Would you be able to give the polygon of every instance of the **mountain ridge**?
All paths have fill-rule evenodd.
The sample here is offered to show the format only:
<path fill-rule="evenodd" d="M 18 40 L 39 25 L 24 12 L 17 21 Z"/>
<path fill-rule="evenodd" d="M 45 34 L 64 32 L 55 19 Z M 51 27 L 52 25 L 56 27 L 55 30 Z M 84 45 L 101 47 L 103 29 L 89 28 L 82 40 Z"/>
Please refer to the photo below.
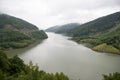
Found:
<path fill-rule="evenodd" d="M 109 52 L 111 51 L 106 51 L 109 50 L 111 49 L 106 49 L 105 48 L 104 46 L 102 46 L 98 47 L 97 46 L 101 45 L 102 44 L 106 44 L 105 46 L 108 45 L 107 47 L 109 48 L 113 48 L 112 47 L 115 48 L 114 50 L 116 50 L 117 54 L 119 49 L 119 55 L 120 53 L 120 34 L 119 36 L 120 32 L 120 12 L 115 12 L 117 13 L 110 14 L 106 16 L 101 17 L 94 20 L 80 25 L 72 29 L 67 31 L 68 32 L 60 32 L 68 36 L 70 36 L 73 38 L 70 40 L 73 40 L 77 42 L 78 43 L 88 44 L 87 47 L 89 47 L 94 50 L 97 51 L 105 52 Z M 98 49 L 101 47 L 104 47 L 104 48 L 101 49 L 105 49 L 103 50 Z M 98 48 L 94 48 L 96 47 L 97 47 Z M 109 46 L 113 46 L 111 47 Z M 114 52 L 115 54 L 115 51 Z"/>
<path fill-rule="evenodd" d="M 69 31 L 75 28 L 81 24 L 78 23 L 70 23 L 62 25 L 57 25 L 49 28 L 44 31 L 50 32 L 61 33 L 67 33 L 67 31 Z"/>
<path fill-rule="evenodd" d="M 43 30 L 40 30 L 34 25 L 24 20 L 8 15 L 4 14 L 0 14 L 0 38 L 1 36 L 0 41 L 0 49 L 16 48 L 20 48 L 27 47 L 28 45 L 33 43 L 37 41 L 38 40 L 43 40 L 49 37 L 47 35 Z"/>

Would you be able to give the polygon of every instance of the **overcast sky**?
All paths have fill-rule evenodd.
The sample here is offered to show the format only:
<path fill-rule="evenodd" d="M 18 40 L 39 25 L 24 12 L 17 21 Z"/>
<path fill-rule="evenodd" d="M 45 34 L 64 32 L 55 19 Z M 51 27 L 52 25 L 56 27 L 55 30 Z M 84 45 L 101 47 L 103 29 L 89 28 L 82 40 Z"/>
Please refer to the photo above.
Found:
<path fill-rule="evenodd" d="M 29 22 L 34 24 L 40 28 L 41 29 L 45 29 L 52 26 L 57 25 L 59 25 L 69 23 L 73 23 L 77 22 L 80 23 L 84 23 L 90 21 L 99 17 L 103 16 L 116 12 L 120 11 L 120 0 L 0 0 L 0 12 L 9 14 L 10 15 L 21 18 Z"/>

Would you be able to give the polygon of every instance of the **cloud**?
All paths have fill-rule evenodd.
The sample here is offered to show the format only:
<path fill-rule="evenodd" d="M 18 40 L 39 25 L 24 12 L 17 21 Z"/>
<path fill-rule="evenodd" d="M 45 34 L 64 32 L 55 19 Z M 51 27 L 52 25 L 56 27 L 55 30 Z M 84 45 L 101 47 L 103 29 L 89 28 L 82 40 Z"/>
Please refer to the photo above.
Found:
<path fill-rule="evenodd" d="M 0 12 L 6 13 L 23 19 L 28 21 L 34 24 L 43 29 L 44 29 L 50 26 L 63 24 L 68 23 L 76 22 L 83 23 L 84 23 L 102 16 L 110 14 L 115 12 L 120 11 L 120 0 L 0 0 Z"/>
<path fill-rule="evenodd" d="M 72 11 L 80 9 L 81 10 L 94 10 L 107 7 L 115 7 L 120 6 L 120 0 L 48 0 L 49 5 L 48 3 L 48 5 L 52 8 L 53 11 L 51 11 L 55 13 L 58 12 L 62 12 L 71 11 L 74 10 Z"/>

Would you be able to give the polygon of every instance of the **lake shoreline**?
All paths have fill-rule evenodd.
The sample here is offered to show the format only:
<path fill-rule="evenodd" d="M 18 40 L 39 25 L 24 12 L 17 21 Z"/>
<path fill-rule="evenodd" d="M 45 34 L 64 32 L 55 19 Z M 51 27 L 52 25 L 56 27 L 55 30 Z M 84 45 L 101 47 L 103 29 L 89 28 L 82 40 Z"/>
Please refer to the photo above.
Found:
<path fill-rule="evenodd" d="M 119 55 L 107 54 L 106 53 L 104 54 L 96 52 L 88 48 L 83 45 L 80 45 L 73 41 L 67 39 L 71 37 L 66 37 L 61 35 L 52 33 L 48 33 L 49 37 L 49 38 L 45 40 L 41 43 L 39 45 L 39 43 L 37 44 L 31 48 L 25 48 L 14 50 L 13 50 L 14 52 L 10 51 L 8 55 L 12 57 L 13 56 L 18 55 L 27 65 L 31 60 L 35 65 L 37 62 L 38 67 L 42 70 L 49 73 L 62 72 L 66 74 L 70 79 L 77 80 L 79 79 L 84 80 L 101 80 L 102 78 L 102 74 L 107 74 L 116 72 L 120 72 L 119 65 L 120 67 L 120 64 L 118 64 L 120 60 L 120 56 Z"/>
<path fill-rule="evenodd" d="M 11 49 L 4 50 L 7 56 L 9 57 L 13 57 L 14 56 L 10 56 L 14 54 L 15 55 L 17 55 L 21 53 L 25 52 L 29 50 L 42 43 L 44 40 L 40 41 L 42 40 L 38 40 L 34 42 L 27 46 L 23 48 Z"/>
<path fill-rule="evenodd" d="M 84 46 L 89 48 L 94 51 L 103 53 L 112 54 L 120 55 L 120 51 L 119 53 L 117 52 L 112 52 L 103 50 L 97 49 L 95 51 L 94 47 L 96 47 L 89 43 L 85 43 L 78 41 L 80 42 L 76 41 L 73 37 L 69 39 L 67 39 L 75 42 L 78 44 L 82 44 Z"/>
<path fill-rule="evenodd" d="M 120 50 L 118 48 L 119 52 L 110 52 L 109 50 L 107 51 L 103 50 L 105 49 L 101 50 L 98 48 L 99 49 L 94 49 L 94 47 L 97 47 L 93 45 L 88 42 L 81 42 L 79 39 L 78 42 L 75 38 L 74 40 L 74 37 L 71 37 L 69 35 L 61 34 L 59 34 L 67 37 L 70 37 L 70 38 L 67 39 L 75 42 L 78 44 L 81 44 L 86 47 L 96 52 L 106 53 L 109 54 L 113 54 L 120 55 Z M 60 33 L 56 33 L 54 34 L 58 34 Z M 97 44 L 97 46 L 98 46 L 98 45 Z M 116 47 L 116 49 L 117 49 L 117 48 Z"/>

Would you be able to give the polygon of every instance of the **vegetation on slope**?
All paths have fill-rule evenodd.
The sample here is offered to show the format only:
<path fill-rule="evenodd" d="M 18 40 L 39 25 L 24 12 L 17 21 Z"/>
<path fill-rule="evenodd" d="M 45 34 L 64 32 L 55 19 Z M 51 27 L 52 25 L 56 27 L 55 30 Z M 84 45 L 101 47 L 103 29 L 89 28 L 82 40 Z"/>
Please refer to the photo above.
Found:
<path fill-rule="evenodd" d="M 79 37 L 82 36 L 80 37 L 84 36 L 88 37 L 89 36 L 96 36 L 103 33 L 103 34 L 109 30 L 115 27 L 117 23 L 118 24 L 120 21 L 120 12 L 119 12 L 106 16 L 102 17 L 95 20 L 89 22 L 81 25 L 75 28 L 70 31 L 70 35 L 72 35 L 74 37 Z"/>
<path fill-rule="evenodd" d="M 108 75 L 103 75 L 103 80 L 120 80 L 120 73 L 117 72 L 112 74 L 111 73 Z"/>
<path fill-rule="evenodd" d="M 38 30 L 38 28 L 34 25 L 30 23 L 28 23 L 28 22 L 18 18 L 8 15 L 4 14 L 0 14 L 0 28 L 5 28 L 6 24 L 7 25 L 11 26 L 9 25 L 13 26 L 13 28 L 21 30 L 19 29 L 25 29 L 25 28 L 30 30 L 30 29 L 34 30 Z"/>
<path fill-rule="evenodd" d="M 78 26 L 74 28 L 67 31 L 66 32 L 65 34 L 74 38 L 71 39 L 79 43 L 86 43 L 90 45 L 88 47 L 92 48 L 101 44 L 106 43 L 106 44 L 111 46 L 117 49 L 118 50 L 120 50 L 120 34 L 119 36 L 120 32 L 120 12 L 118 12 L 102 17 L 89 22 Z M 108 51 L 111 49 L 107 50 L 106 52 L 110 52 L 112 51 Z M 101 50 L 101 52 L 103 52 L 103 48 L 102 51 L 100 48 L 99 51 Z M 64 31 L 63 32 L 64 34 Z"/>
<path fill-rule="evenodd" d="M 102 17 L 90 22 L 84 24 L 79 27 L 75 28 L 73 31 L 72 30 L 70 34 L 72 34 L 73 38 L 73 40 L 75 40 L 77 36 L 77 42 L 84 43 L 88 43 L 92 45 L 91 49 L 92 47 L 94 50 L 103 52 L 104 49 L 105 52 L 116 53 L 118 54 L 120 51 L 120 34 L 119 36 L 120 32 L 120 12 L 119 12 L 106 16 Z M 101 47 L 97 47 L 100 46 L 102 44 L 104 44 L 105 42 L 108 46 L 109 44 L 109 49 L 106 50 L 106 49 L 107 48 L 102 46 L 102 50 Z"/>
<path fill-rule="evenodd" d="M 62 34 L 64 33 L 65 34 L 69 33 L 69 31 L 79 26 L 81 24 L 75 23 L 71 23 L 67 24 L 58 26 L 51 27 L 45 30 L 48 32 L 63 33 Z"/>
<path fill-rule="evenodd" d="M 6 49 L 17 48 L 21 48 L 25 47 L 38 40 L 42 40 L 47 38 L 47 37 L 46 33 L 42 30 L 40 30 L 35 26 L 34 25 L 29 23 L 25 21 L 12 16 L 7 15 L 3 14 L 0 14 L 0 49 Z"/>
<path fill-rule="evenodd" d="M 20 48 L 28 46 L 29 44 L 33 42 L 33 39 L 30 37 L 26 35 L 16 31 L 4 30 L 0 30 L 0 49 L 4 49 L 13 48 Z"/>
<path fill-rule="evenodd" d="M 36 39 L 46 39 L 47 38 L 47 34 L 44 34 L 46 33 L 42 30 L 38 31 L 31 32 L 31 36 Z"/>
<path fill-rule="evenodd" d="M 103 52 L 116 53 L 120 54 L 120 51 L 116 48 L 112 46 L 108 45 L 105 43 L 98 45 L 92 48 L 93 50 Z"/>
<path fill-rule="evenodd" d="M 17 56 L 12 57 L 14 58 L 7 58 L 7 57 L 3 51 L 0 51 L 0 79 L 3 80 L 69 80 L 68 77 L 61 72 L 62 73 L 51 74 L 53 73 L 49 74 L 51 73 L 47 73 L 41 70 L 38 69 L 40 68 L 36 65 L 33 65 L 33 64 L 31 61 L 28 65 L 24 64 L 23 60 L 22 60 Z"/>

